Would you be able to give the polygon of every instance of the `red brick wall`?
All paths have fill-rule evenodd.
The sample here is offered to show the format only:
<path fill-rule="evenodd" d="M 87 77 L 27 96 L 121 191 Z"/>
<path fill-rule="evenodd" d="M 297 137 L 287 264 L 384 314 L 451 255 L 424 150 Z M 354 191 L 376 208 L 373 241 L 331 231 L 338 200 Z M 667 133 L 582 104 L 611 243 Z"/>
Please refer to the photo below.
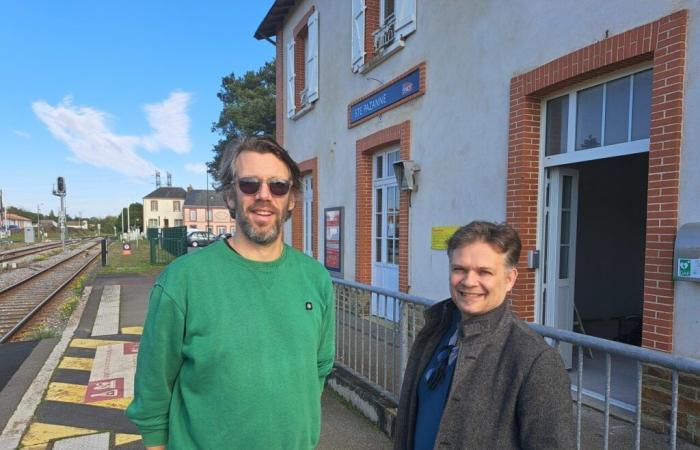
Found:
<path fill-rule="evenodd" d="M 509 130 L 507 198 L 506 218 L 521 234 L 524 252 L 536 248 L 537 198 L 540 150 L 540 109 L 543 95 L 644 60 L 653 61 L 653 75 L 649 162 L 645 263 L 643 331 L 642 346 L 670 352 L 672 348 L 673 310 L 672 253 L 677 224 L 679 172 L 687 26 L 687 11 L 683 10 L 653 22 L 608 38 L 559 58 L 511 80 Z M 521 265 L 518 283 L 512 294 L 514 311 L 526 320 L 534 321 L 535 283 L 534 272 Z"/>
<path fill-rule="evenodd" d="M 365 16 L 365 30 L 364 45 L 366 54 L 365 55 L 365 64 L 369 63 L 376 55 L 374 48 L 374 40 L 372 34 L 379 28 L 380 10 L 380 0 L 366 0 L 365 7 L 366 5 Z"/>
<path fill-rule="evenodd" d="M 312 225 L 312 248 L 313 256 L 318 259 L 318 209 L 319 199 L 318 194 L 319 190 L 318 170 L 317 157 L 298 163 L 302 176 L 312 175 L 313 179 L 313 192 L 312 215 L 313 224 Z M 297 204 L 292 216 L 292 246 L 303 252 L 303 237 L 304 233 L 303 222 L 303 196 L 297 199 Z"/>
<path fill-rule="evenodd" d="M 355 280 L 361 283 L 371 284 L 372 248 L 372 192 L 373 188 L 372 169 L 372 155 L 391 145 L 399 145 L 401 159 L 410 159 L 411 142 L 411 124 L 409 120 L 400 124 L 383 129 L 361 139 L 356 142 L 356 219 L 355 242 Z M 399 227 L 399 291 L 408 292 L 408 249 L 407 242 L 409 238 L 408 207 L 408 192 L 401 192 L 400 196 Z"/>

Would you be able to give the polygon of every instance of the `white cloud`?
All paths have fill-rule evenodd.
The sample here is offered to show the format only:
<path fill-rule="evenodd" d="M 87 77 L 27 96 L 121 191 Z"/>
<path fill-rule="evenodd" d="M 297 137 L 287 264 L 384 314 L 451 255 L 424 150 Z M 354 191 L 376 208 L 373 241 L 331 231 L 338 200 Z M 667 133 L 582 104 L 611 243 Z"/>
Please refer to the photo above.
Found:
<path fill-rule="evenodd" d="M 160 103 L 148 104 L 144 106 L 148 122 L 154 130 L 153 134 L 144 140 L 145 148 L 152 151 L 161 147 L 171 149 L 177 153 L 187 153 L 191 148 L 191 142 L 189 136 L 189 132 L 190 120 L 187 114 L 187 110 L 191 97 L 189 93 L 178 91 L 174 91 L 167 99 Z"/>
<path fill-rule="evenodd" d="M 185 170 L 192 173 L 196 174 L 203 175 L 207 172 L 207 167 L 205 163 L 188 163 L 186 164 L 185 165 Z"/>
<path fill-rule="evenodd" d="M 55 107 L 43 101 L 37 101 L 32 104 L 33 111 L 47 127 L 54 137 L 66 144 L 73 154 L 75 161 L 82 162 L 98 167 L 107 168 L 131 177 L 144 178 L 152 176 L 156 168 L 152 163 L 139 156 L 137 150 L 142 149 L 153 151 L 165 148 L 182 154 L 190 150 L 191 144 L 189 137 L 189 118 L 186 111 L 191 95 L 183 92 L 174 92 L 163 103 L 144 105 L 148 121 L 155 131 L 151 134 L 144 136 L 119 135 L 114 133 L 109 126 L 111 115 L 93 108 L 73 105 L 71 96 L 65 98 Z"/>
<path fill-rule="evenodd" d="M 24 138 L 29 139 L 31 138 L 31 134 L 28 133 L 20 130 L 13 130 L 14 134 L 18 136 Z"/>

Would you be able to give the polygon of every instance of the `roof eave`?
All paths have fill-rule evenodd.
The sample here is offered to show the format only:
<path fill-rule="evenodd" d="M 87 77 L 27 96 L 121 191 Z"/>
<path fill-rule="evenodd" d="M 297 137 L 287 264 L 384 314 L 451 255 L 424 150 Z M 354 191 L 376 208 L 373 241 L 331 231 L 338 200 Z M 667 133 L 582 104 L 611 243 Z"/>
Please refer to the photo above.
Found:
<path fill-rule="evenodd" d="M 295 6 L 296 0 L 276 0 L 255 32 L 254 37 L 259 40 L 264 39 L 270 41 L 271 37 L 276 36 L 278 30 L 282 27 L 284 20 L 291 9 Z"/>

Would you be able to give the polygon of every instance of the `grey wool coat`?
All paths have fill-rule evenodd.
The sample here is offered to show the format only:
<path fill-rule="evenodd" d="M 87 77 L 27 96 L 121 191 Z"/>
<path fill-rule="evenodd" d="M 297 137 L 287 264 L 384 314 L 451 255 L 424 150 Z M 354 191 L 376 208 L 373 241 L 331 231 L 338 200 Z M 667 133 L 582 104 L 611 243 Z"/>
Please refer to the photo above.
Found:
<path fill-rule="evenodd" d="M 501 306 L 483 315 L 461 320 L 458 340 L 459 352 L 450 390 L 436 438 L 434 449 L 575 449 L 570 381 L 559 354 L 525 323 L 513 315 L 504 302 Z M 394 448 L 398 450 L 413 450 L 416 422 L 418 381 L 450 322 L 451 313 L 457 306 L 449 299 L 432 306 L 426 312 L 426 322 L 413 345 L 404 377 L 395 431 Z"/>

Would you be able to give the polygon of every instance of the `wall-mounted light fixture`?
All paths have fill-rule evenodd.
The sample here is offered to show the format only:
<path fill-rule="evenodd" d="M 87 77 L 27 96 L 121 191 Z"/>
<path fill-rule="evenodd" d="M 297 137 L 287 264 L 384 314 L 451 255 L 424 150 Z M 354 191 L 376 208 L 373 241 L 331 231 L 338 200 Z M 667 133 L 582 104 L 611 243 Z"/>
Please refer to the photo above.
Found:
<path fill-rule="evenodd" d="M 401 160 L 393 163 L 393 167 L 396 179 L 399 186 L 402 191 L 408 191 L 412 192 L 417 190 L 417 186 L 416 173 L 420 171 L 420 167 L 412 160 Z"/>

